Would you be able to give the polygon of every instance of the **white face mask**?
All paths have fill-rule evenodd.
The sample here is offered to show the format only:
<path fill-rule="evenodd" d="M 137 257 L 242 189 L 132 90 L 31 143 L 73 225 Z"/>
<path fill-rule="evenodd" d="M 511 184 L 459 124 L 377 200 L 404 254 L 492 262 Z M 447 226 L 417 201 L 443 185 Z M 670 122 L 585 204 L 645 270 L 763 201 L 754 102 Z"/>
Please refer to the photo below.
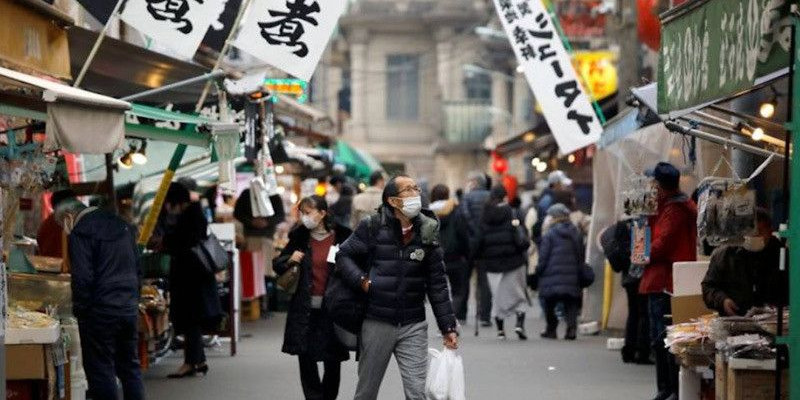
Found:
<path fill-rule="evenodd" d="M 422 208 L 422 201 L 420 196 L 411 197 L 402 199 L 403 200 L 402 213 L 408 218 L 414 218 L 419 215 Z"/>
<path fill-rule="evenodd" d="M 309 215 L 302 215 L 301 217 L 301 221 L 304 226 L 309 230 L 313 230 L 318 227 L 319 223 L 316 219 Z"/>
<path fill-rule="evenodd" d="M 763 250 L 766 246 L 766 241 L 763 237 L 759 236 L 754 236 L 752 237 L 745 237 L 742 246 L 745 250 L 752 252 L 759 252 Z"/>

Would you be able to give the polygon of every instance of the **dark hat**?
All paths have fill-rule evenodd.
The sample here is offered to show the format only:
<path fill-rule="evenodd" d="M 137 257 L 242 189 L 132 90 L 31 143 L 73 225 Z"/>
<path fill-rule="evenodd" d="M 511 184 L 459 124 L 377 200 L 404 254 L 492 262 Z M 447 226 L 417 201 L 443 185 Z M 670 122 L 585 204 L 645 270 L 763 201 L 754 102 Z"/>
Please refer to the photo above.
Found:
<path fill-rule="evenodd" d="M 165 198 L 165 202 L 171 204 L 176 204 L 189 203 L 191 200 L 189 190 L 183 185 L 176 182 L 172 182 L 169 187 Z"/>
<path fill-rule="evenodd" d="M 493 199 L 501 200 L 505 198 L 508 194 L 505 188 L 501 185 L 496 185 L 491 189 L 490 193 L 490 197 Z"/>
<path fill-rule="evenodd" d="M 656 166 L 645 173 L 647 176 L 651 177 L 660 184 L 663 189 L 672 190 L 679 188 L 680 176 L 680 172 L 676 167 L 669 163 L 665 162 L 659 162 Z"/>

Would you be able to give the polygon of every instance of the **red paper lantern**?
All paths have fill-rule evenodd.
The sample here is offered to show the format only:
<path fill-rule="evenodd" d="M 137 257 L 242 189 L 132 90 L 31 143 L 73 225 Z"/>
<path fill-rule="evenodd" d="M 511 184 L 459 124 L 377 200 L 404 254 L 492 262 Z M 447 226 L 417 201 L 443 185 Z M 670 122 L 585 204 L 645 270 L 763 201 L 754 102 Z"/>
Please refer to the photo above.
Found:
<path fill-rule="evenodd" d="M 660 21 L 658 16 L 659 10 L 659 4 L 661 0 L 638 0 L 638 34 L 641 41 L 654 51 L 658 51 L 660 47 Z"/>
<path fill-rule="evenodd" d="M 492 158 L 493 156 L 492 167 L 493 171 L 501 175 L 507 172 L 509 167 L 508 160 L 497 154 L 493 152 Z"/>

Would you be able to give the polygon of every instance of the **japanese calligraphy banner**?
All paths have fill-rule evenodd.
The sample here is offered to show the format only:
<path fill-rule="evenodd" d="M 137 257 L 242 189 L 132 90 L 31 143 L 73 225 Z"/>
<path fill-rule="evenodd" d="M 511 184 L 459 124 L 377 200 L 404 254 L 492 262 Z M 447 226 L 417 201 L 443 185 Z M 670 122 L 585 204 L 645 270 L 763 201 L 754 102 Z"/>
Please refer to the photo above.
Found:
<path fill-rule="evenodd" d="M 121 19 L 144 34 L 151 37 L 157 42 L 175 52 L 183 58 L 192 58 L 210 26 L 224 10 L 225 4 L 224 0 L 128 0 L 121 14 Z"/>
<path fill-rule="evenodd" d="M 789 49 L 791 41 L 791 21 L 789 15 L 789 0 L 710 0 L 680 15 L 669 17 L 662 22 L 661 47 L 659 60 L 658 89 L 658 112 L 662 114 L 687 108 L 734 95 L 753 86 L 757 78 L 767 75 L 789 65 Z"/>
<path fill-rule="evenodd" d="M 495 6 L 515 53 L 516 57 L 537 100 L 541 106 L 543 114 L 562 154 L 568 154 L 597 142 L 602 132 L 602 127 L 586 93 L 580 83 L 561 39 L 547 11 L 540 0 L 494 0 Z"/>
<path fill-rule="evenodd" d="M 344 11 L 347 0 L 327 0 L 319 2 L 315 0 L 253 0 L 234 45 L 240 49 L 300 79 L 308 81 L 311 77 L 331 36 L 340 16 Z"/>

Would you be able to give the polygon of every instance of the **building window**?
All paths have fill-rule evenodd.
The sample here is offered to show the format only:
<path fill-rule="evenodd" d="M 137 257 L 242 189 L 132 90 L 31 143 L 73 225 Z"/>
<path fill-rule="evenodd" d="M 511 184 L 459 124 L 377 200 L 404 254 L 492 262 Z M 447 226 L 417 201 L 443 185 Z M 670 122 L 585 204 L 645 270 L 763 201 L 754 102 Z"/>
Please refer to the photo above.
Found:
<path fill-rule="evenodd" d="M 401 120 L 410 121 L 417 120 L 419 115 L 419 75 L 420 59 L 418 55 L 408 54 L 399 54 L 387 56 L 387 88 L 386 111 L 387 119 L 392 120 Z"/>
<path fill-rule="evenodd" d="M 488 73 L 471 73 L 473 74 L 468 74 L 464 81 L 467 99 L 472 100 L 491 101 L 492 79 Z"/>

